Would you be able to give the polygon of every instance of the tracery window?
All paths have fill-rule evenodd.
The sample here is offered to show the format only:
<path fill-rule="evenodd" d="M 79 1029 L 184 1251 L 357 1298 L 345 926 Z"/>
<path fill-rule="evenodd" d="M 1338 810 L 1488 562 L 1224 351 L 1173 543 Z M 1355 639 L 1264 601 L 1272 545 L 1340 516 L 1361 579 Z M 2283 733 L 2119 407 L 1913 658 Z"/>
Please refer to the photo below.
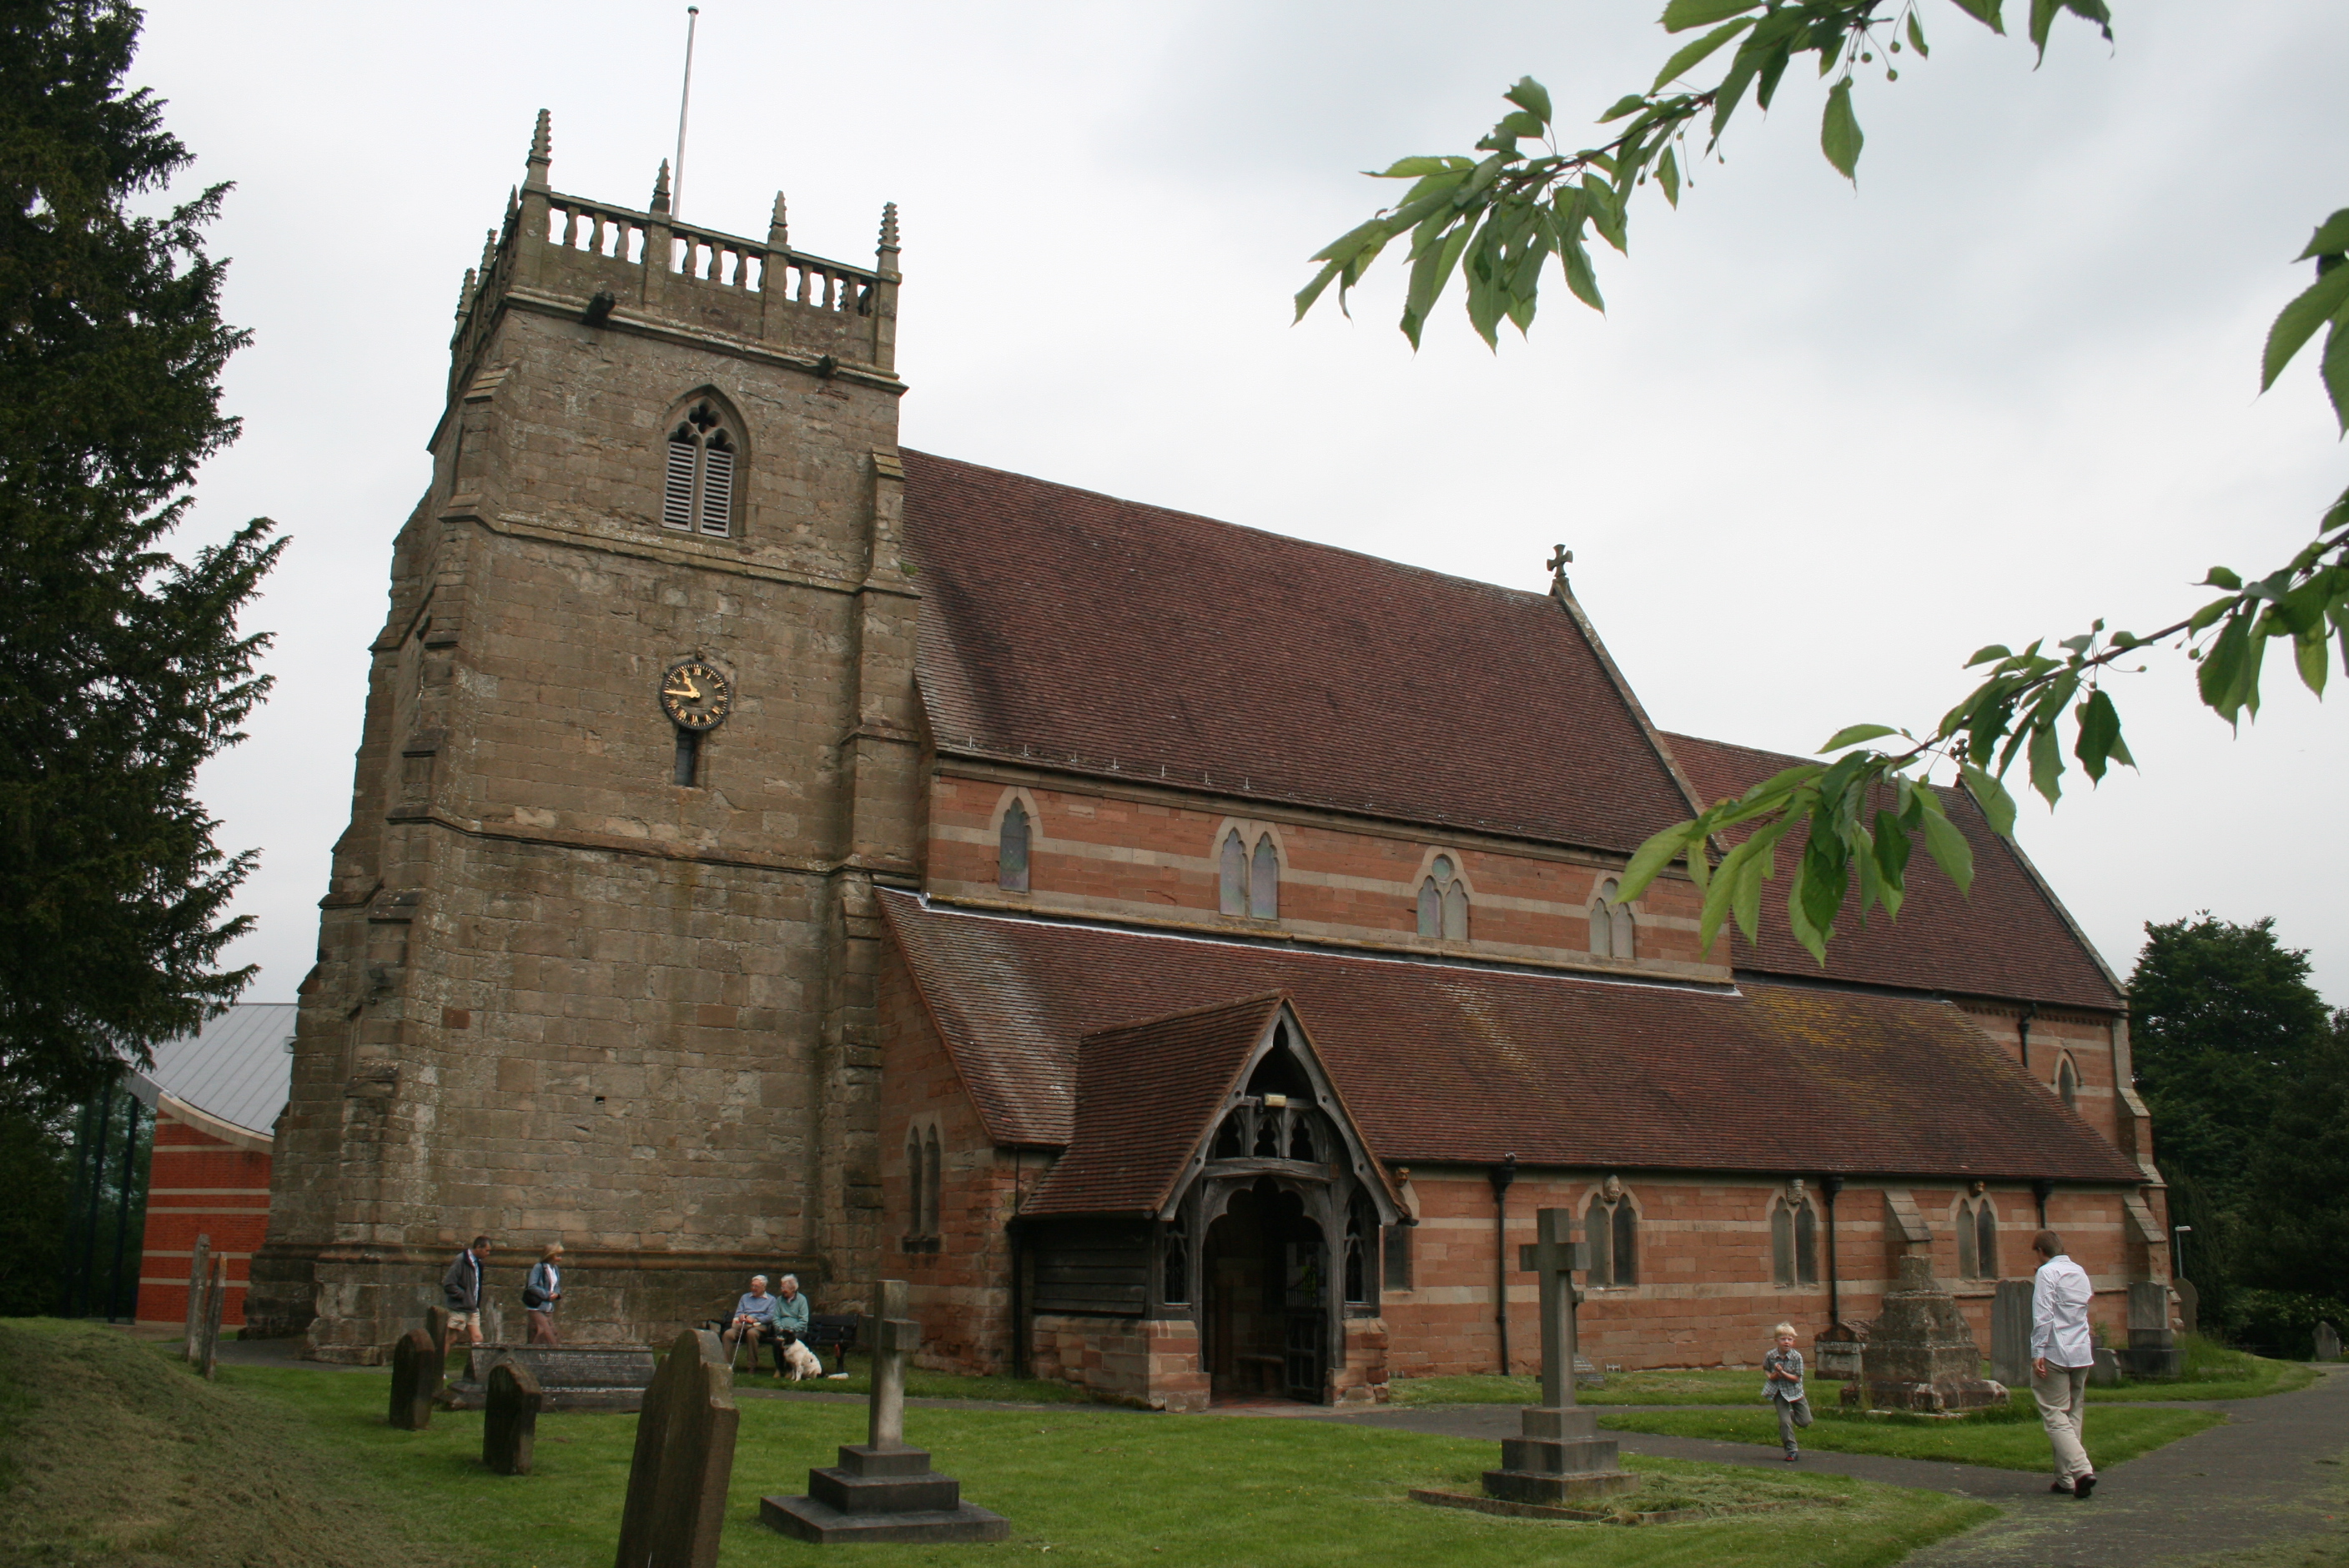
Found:
<path fill-rule="evenodd" d="M 1991 1199 L 1984 1195 L 1960 1201 L 1952 1224 L 1957 1235 L 1960 1276 L 1966 1279 L 1994 1280 L 2001 1278 L 1998 1257 L 1998 1222 Z"/>
<path fill-rule="evenodd" d="M 1638 1222 L 1635 1208 L 1619 1183 L 1611 1177 L 1601 1191 L 1593 1198 L 1586 1212 L 1585 1233 L 1589 1245 L 1590 1262 L 1588 1279 L 1595 1285 L 1630 1285 L 1637 1284 Z"/>
<path fill-rule="evenodd" d="M 1253 852 L 1240 829 L 1228 830 L 1219 851 L 1219 909 L 1222 913 L 1266 920 L 1278 918 L 1280 873 L 1278 851 L 1270 833 L 1260 831 L 1254 841 Z"/>
<path fill-rule="evenodd" d="M 1030 823 L 1025 806 L 1015 799 L 1005 812 L 999 830 L 999 886 L 1007 891 L 1028 892 L 1030 888 Z"/>
<path fill-rule="evenodd" d="M 1629 906 L 1618 900 L 1619 882 L 1611 877 L 1601 882 L 1596 891 L 1588 915 L 1589 950 L 1595 956 L 1629 960 L 1636 956 L 1634 918 Z"/>
<path fill-rule="evenodd" d="M 1438 855 L 1419 889 L 1417 906 L 1417 929 L 1419 936 L 1464 942 L 1468 937 L 1469 903 L 1465 885 L 1458 877 L 1454 861 L 1447 855 Z"/>
<path fill-rule="evenodd" d="M 1806 1199 L 1782 1195 L 1774 1201 L 1771 1215 L 1773 1274 L 1774 1284 L 1785 1289 L 1818 1284 L 1816 1212 Z"/>
<path fill-rule="evenodd" d="M 709 400 L 698 402 L 668 438 L 663 494 L 662 523 L 666 529 L 726 538 L 732 532 L 739 441 L 726 428 L 723 417 Z"/>

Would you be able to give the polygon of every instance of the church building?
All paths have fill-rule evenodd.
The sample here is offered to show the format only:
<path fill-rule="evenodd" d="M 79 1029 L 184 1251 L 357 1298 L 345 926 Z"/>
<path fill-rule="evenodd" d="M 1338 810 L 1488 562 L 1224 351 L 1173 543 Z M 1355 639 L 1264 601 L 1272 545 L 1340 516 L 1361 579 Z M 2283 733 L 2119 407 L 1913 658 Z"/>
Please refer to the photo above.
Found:
<path fill-rule="evenodd" d="M 797 1273 L 822 1310 L 853 1310 L 876 1277 L 907 1278 L 931 1366 L 1034 1373 L 1168 1409 L 1228 1396 L 1376 1400 L 1392 1377 L 1534 1367 L 1536 1280 L 1515 1267 L 1540 1208 L 1568 1208 L 1591 1244 L 1582 1348 L 1601 1367 L 1753 1363 L 1775 1322 L 1864 1327 L 1905 1256 L 1926 1255 L 1984 1336 L 1994 1282 L 2029 1274 L 2029 1233 L 2054 1225 L 2096 1282 L 2095 1317 L 2119 1332 L 2130 1283 L 2169 1277 L 2165 1212 L 2118 985 L 2030 863 L 1958 792 L 1946 801 L 1979 866 L 1970 897 L 1920 863 L 1902 917 L 1844 930 L 1823 970 L 1776 924 L 1700 948 L 1696 888 L 1677 871 L 1626 901 L 1620 872 L 1642 840 L 1796 759 L 1656 728 L 1559 573 L 1547 593 L 1506 589 L 900 448 L 895 332 L 901 277 L 895 208 L 869 267 L 793 251 L 780 195 L 763 241 L 677 222 L 663 177 L 644 211 L 555 192 L 543 114 L 520 189 L 460 294 L 429 488 L 394 546 L 388 615 L 376 637 L 350 824 L 335 849 L 246 1318 L 331 1360 L 370 1360 L 427 1306 L 455 1249 L 490 1233 L 492 1289 L 512 1293 L 543 1242 L 566 1245 L 566 1338 L 652 1343 L 720 1312 L 750 1273 Z"/>

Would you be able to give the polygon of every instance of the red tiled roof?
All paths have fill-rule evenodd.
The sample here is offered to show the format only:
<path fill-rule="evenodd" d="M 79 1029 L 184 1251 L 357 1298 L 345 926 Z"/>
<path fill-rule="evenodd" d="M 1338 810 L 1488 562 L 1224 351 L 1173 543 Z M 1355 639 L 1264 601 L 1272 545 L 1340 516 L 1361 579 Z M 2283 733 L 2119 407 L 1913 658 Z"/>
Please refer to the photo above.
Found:
<path fill-rule="evenodd" d="M 1961 894 L 1925 853 L 1916 853 L 1909 863 L 1906 901 L 1896 923 L 1876 909 L 1865 926 L 1848 916 L 1838 924 L 1825 969 L 1794 939 L 1785 921 L 1785 890 L 1802 840 L 1794 835 L 1779 848 L 1781 876 L 1765 890 L 1758 945 L 1733 932 L 1734 964 L 1740 970 L 2110 1010 L 2123 1006 L 2126 998 L 2095 952 L 2014 843 L 1997 835 L 1963 789 L 1940 790 L 1951 820 L 1965 834 L 1974 852 L 1975 877 L 1969 893 Z M 1705 802 L 1741 795 L 1752 785 L 1807 759 L 1686 736 L 1668 735 L 1665 741 Z"/>
<path fill-rule="evenodd" d="M 1080 1044 L 1073 1140 L 1022 1214 L 1156 1212 L 1163 1205 L 1284 999 L 1274 993 L 1085 1035 Z"/>
<path fill-rule="evenodd" d="M 904 529 L 924 596 L 918 671 L 932 733 L 942 750 L 1037 760 L 1403 820 L 1625 852 L 1690 810 L 1679 787 L 1595 645 L 1555 600 L 909 450 Z"/>
<path fill-rule="evenodd" d="M 1753 983 L 1735 992 L 1626 983 L 1335 954 L 950 911 L 907 893 L 881 894 L 895 941 L 992 1136 L 1002 1144 L 1067 1146 L 1075 1109 L 1080 1038 L 1123 1022 L 1286 991 L 1312 1025 L 1318 1055 L 1381 1162 L 1494 1162 L 1511 1151 L 1530 1165 L 2138 1183 L 2142 1173 L 1950 1004 L 1913 997 Z"/>

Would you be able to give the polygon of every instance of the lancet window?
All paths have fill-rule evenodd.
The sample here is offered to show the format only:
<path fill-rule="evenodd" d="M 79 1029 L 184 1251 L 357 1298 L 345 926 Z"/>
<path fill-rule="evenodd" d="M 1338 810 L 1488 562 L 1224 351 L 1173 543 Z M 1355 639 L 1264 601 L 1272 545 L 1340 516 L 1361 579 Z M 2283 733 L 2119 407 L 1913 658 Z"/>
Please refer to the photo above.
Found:
<path fill-rule="evenodd" d="M 1436 856 L 1419 891 L 1417 902 L 1417 930 L 1419 936 L 1453 941 L 1468 940 L 1469 902 L 1465 883 L 1459 879 L 1455 863 L 1448 854 Z"/>
<path fill-rule="evenodd" d="M 1771 1220 L 1773 1277 L 1775 1284 L 1787 1289 L 1818 1284 L 1816 1212 L 1807 1199 L 1783 1195 L 1773 1201 Z"/>
<path fill-rule="evenodd" d="M 668 437 L 663 493 L 662 522 L 666 529 L 723 538 L 732 534 L 740 440 L 726 427 L 725 418 L 708 399 L 693 407 Z"/>
<path fill-rule="evenodd" d="M 2000 1277 L 1997 1217 L 1990 1197 L 1983 1195 L 1960 1201 L 1952 1223 L 1957 1235 L 1959 1257 L 1959 1276 L 1965 1279 L 1995 1280 Z"/>
<path fill-rule="evenodd" d="M 2058 1093 L 2067 1106 L 2076 1109 L 2080 1083 L 2078 1071 L 2071 1057 L 2067 1053 L 2059 1058 L 2055 1084 Z"/>
<path fill-rule="evenodd" d="M 1588 949 L 1594 956 L 1628 960 L 1634 957 L 1636 945 L 1634 917 L 1629 906 L 1618 900 L 1619 882 L 1611 877 L 1601 882 L 1596 891 L 1588 915 Z"/>
<path fill-rule="evenodd" d="M 1228 830 L 1218 851 L 1219 907 L 1221 913 L 1260 919 L 1278 919 L 1280 874 L 1279 853 L 1270 832 L 1259 832 L 1255 839 L 1252 851 L 1240 829 Z"/>
<path fill-rule="evenodd" d="M 999 831 L 999 886 L 1006 891 L 1026 892 L 1030 890 L 1030 821 L 1024 804 L 1015 799 L 1005 812 Z"/>
<path fill-rule="evenodd" d="M 1606 1189 L 1594 1197 L 1586 1213 L 1586 1236 L 1589 1244 L 1590 1264 L 1588 1278 L 1593 1284 L 1627 1285 L 1636 1284 L 1639 1244 L 1637 1212 L 1628 1194 L 1611 1177 Z"/>
<path fill-rule="evenodd" d="M 1343 1301 L 1349 1305 L 1366 1305 L 1372 1300 L 1373 1257 L 1371 1249 L 1371 1239 L 1378 1233 L 1374 1218 L 1367 1222 L 1358 1203 L 1350 1210 L 1344 1237 L 1344 1250 L 1341 1271 Z"/>

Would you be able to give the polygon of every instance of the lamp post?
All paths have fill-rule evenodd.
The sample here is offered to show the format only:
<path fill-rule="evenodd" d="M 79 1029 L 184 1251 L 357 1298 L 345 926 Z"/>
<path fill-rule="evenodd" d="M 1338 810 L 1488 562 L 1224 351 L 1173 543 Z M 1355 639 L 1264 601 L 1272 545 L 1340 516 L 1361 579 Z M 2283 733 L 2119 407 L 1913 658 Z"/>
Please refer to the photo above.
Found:
<path fill-rule="evenodd" d="M 2183 1275 L 2182 1264 L 2182 1237 L 2192 1231 L 2193 1227 L 2188 1223 L 2170 1226 L 2173 1236 L 2172 1268 L 2171 1273 L 2173 1281 Z"/>

